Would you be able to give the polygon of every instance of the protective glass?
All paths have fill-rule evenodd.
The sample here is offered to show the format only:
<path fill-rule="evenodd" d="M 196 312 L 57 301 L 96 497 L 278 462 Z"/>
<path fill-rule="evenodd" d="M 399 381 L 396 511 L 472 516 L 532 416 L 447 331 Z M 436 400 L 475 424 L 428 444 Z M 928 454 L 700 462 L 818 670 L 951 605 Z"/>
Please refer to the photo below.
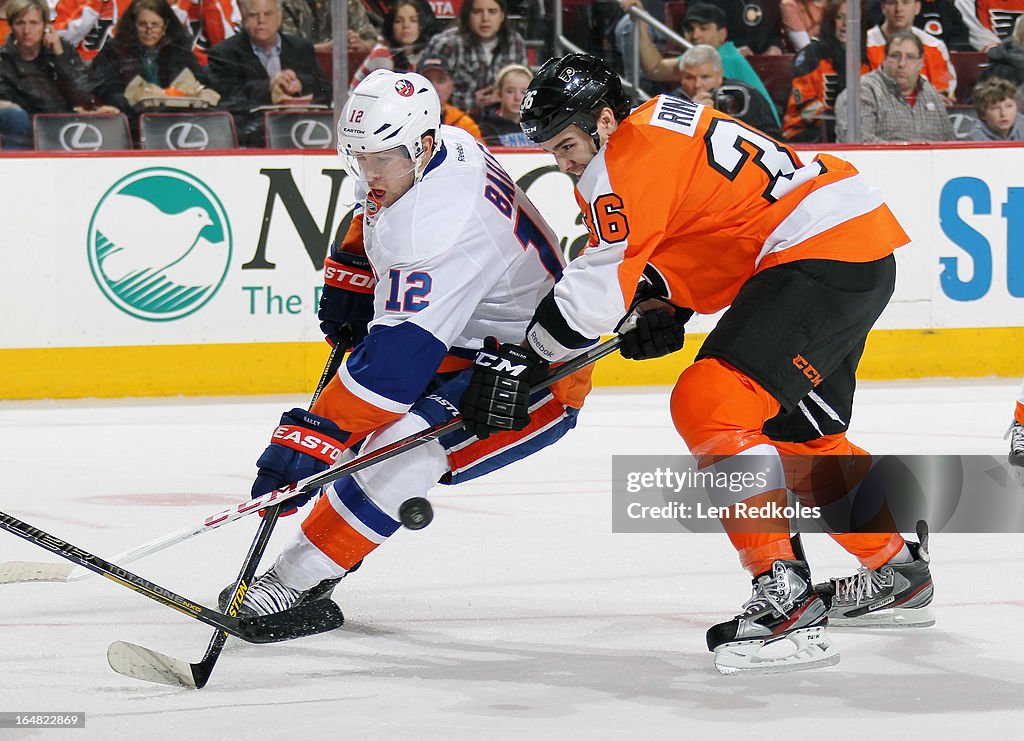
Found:
<path fill-rule="evenodd" d="M 344 165 L 349 174 L 355 179 L 362 182 L 375 182 L 381 180 L 392 180 L 404 178 L 414 172 L 416 168 L 416 161 L 410 157 L 408 150 L 404 145 L 376 153 L 360 153 L 352 154 L 346 153 L 343 157 Z"/>

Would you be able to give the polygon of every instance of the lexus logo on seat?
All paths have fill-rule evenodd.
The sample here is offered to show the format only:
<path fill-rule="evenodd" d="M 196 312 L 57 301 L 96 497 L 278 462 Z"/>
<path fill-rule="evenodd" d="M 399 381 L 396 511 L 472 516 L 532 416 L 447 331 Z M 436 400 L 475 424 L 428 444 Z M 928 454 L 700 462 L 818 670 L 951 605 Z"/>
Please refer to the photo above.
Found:
<path fill-rule="evenodd" d="M 170 149 L 181 150 L 199 150 L 207 148 L 209 144 L 209 135 L 205 128 L 192 122 L 180 122 L 169 127 L 165 135 L 165 141 Z"/>
<path fill-rule="evenodd" d="M 301 120 L 292 125 L 290 135 L 291 141 L 295 148 L 305 149 L 309 148 L 326 149 L 332 148 L 332 135 L 331 130 L 324 122 L 313 120 Z"/>
<path fill-rule="evenodd" d="M 59 143 L 64 151 L 97 151 L 103 146 L 103 135 L 95 125 L 84 122 L 73 122 L 63 126 L 59 132 Z"/>

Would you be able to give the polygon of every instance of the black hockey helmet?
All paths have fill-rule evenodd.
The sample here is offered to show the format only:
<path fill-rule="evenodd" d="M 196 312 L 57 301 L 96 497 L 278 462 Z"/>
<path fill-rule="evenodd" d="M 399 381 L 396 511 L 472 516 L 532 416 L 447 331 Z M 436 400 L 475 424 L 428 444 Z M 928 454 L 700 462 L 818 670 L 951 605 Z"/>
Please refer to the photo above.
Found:
<path fill-rule="evenodd" d="M 599 58 L 586 54 L 571 54 L 558 58 L 552 58 L 541 67 L 529 86 L 521 105 L 521 128 L 532 141 L 540 143 L 548 140 L 573 123 L 593 138 L 598 149 L 600 145 L 594 114 L 594 110 L 605 105 L 612 110 L 617 121 L 622 121 L 630 113 L 631 101 L 624 91 L 619 76 Z"/>

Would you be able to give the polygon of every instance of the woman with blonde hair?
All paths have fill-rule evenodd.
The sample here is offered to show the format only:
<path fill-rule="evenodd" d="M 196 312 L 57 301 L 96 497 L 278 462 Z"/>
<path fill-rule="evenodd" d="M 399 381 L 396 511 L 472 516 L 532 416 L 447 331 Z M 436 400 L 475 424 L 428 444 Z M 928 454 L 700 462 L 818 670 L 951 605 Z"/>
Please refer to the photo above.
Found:
<path fill-rule="evenodd" d="M 45 0 L 9 0 L 5 6 L 11 33 L 0 51 L 0 131 L 4 138 L 4 147 L 10 149 L 25 149 L 31 146 L 31 116 L 37 113 L 98 112 L 114 112 L 114 109 L 96 108 L 94 99 L 90 92 L 83 62 L 74 49 L 64 44 L 51 24 L 50 10 Z"/>

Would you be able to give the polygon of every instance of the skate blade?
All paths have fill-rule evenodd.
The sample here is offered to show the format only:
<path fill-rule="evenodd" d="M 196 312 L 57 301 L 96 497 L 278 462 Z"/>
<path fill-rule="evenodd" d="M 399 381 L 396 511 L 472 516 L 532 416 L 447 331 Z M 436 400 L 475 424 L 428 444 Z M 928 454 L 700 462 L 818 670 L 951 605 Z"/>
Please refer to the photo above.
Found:
<path fill-rule="evenodd" d="M 780 673 L 813 669 L 830 666 L 838 663 L 840 659 L 839 651 L 830 641 L 824 626 L 815 626 L 791 632 L 768 641 L 758 639 L 725 643 L 715 649 L 715 668 L 724 675 L 746 675 Z"/>
<path fill-rule="evenodd" d="M 935 622 L 934 614 L 929 606 L 914 608 L 894 608 L 851 618 L 829 617 L 828 626 L 834 628 L 853 629 L 862 628 L 885 629 L 922 628 L 933 626 Z"/>

